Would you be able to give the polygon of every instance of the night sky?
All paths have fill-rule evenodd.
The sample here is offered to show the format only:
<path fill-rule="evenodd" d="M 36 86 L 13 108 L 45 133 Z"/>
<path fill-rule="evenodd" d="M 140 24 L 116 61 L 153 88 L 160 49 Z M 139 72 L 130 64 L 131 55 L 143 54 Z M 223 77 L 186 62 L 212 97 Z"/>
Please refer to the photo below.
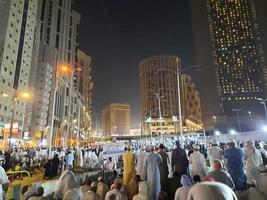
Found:
<path fill-rule="evenodd" d="M 131 127 L 138 127 L 140 120 L 140 92 L 138 72 L 139 70 L 138 63 L 144 58 L 152 55 L 169 54 L 181 56 L 183 66 L 193 65 L 193 51 L 190 6 L 188 0 L 74 0 L 74 8 L 82 14 L 80 29 L 80 48 L 93 58 L 93 78 L 94 84 L 93 107 L 93 112 L 98 115 L 99 120 L 101 120 L 101 112 L 104 107 L 113 102 L 129 103 L 131 106 Z"/>

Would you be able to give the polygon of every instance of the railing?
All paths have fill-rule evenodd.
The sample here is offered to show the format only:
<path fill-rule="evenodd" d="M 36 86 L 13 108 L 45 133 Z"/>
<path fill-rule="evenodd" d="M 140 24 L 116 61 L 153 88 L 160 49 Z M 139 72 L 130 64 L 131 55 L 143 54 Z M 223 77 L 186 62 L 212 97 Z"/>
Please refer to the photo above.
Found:
<path fill-rule="evenodd" d="M 30 173 L 29 172 L 25 170 L 20 170 L 22 171 L 7 171 L 6 173 L 7 175 L 22 174 L 27 174 L 28 178 L 27 177 L 28 180 L 27 182 L 29 186 L 30 184 Z"/>

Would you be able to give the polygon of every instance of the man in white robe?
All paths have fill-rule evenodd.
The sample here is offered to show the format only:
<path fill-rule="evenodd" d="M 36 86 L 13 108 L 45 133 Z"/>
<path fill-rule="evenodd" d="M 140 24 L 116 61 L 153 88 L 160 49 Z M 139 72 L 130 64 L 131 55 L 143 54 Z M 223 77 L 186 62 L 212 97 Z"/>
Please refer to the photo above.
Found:
<path fill-rule="evenodd" d="M 152 146 L 151 145 L 150 150 L 151 151 L 147 156 L 145 162 L 146 171 L 147 175 L 147 182 L 149 187 L 150 195 L 152 198 L 153 199 L 157 199 L 158 195 L 161 190 L 160 175 L 160 170 L 159 168 L 161 164 L 162 160 L 159 154 L 155 153 L 154 151 L 154 147 Z"/>
<path fill-rule="evenodd" d="M 258 168 L 262 163 L 263 165 L 262 157 L 260 151 L 256 149 L 251 141 L 247 141 L 249 142 L 246 142 L 246 146 L 244 159 L 246 162 L 246 170 L 247 182 L 248 184 L 252 184 L 255 182 L 252 180 L 256 180 L 258 177 L 260 173 L 259 174 Z"/>
<path fill-rule="evenodd" d="M 4 169 L 3 169 L 1 165 L 0 166 L 0 200 L 3 200 L 4 198 L 4 193 L 2 187 L 2 185 L 8 183 L 8 178 L 6 174 Z"/>
<path fill-rule="evenodd" d="M 145 180 L 146 178 L 146 169 L 144 164 L 145 162 L 146 156 L 147 158 L 148 153 L 144 151 L 144 150 L 143 148 L 137 156 L 137 162 L 136 167 L 137 175 L 140 175 L 141 180 Z"/>
<path fill-rule="evenodd" d="M 248 200 L 266 200 L 267 198 L 267 167 L 264 165 L 260 165 L 260 167 L 258 169 L 260 173 L 256 181 L 257 183 L 256 187 L 255 188 L 253 187 L 249 189 L 249 191 Z"/>
<path fill-rule="evenodd" d="M 205 172 L 205 159 L 204 155 L 199 152 L 199 147 L 197 146 L 195 146 L 193 147 L 194 151 L 190 156 L 189 158 L 189 162 L 191 165 L 192 173 L 192 177 L 196 176 L 194 175 L 199 175 L 201 177 L 202 181 L 206 175 Z"/>
<path fill-rule="evenodd" d="M 213 165 L 213 161 L 216 160 L 221 160 L 222 162 L 223 158 L 223 150 L 218 146 L 218 142 L 217 140 L 213 140 L 212 146 L 207 150 L 207 154 L 210 164 L 211 168 Z"/>

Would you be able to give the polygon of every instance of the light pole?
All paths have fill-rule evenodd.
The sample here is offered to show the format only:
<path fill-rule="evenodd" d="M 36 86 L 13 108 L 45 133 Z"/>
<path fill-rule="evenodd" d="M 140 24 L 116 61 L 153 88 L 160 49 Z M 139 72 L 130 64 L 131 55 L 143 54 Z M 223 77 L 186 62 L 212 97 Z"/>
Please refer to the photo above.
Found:
<path fill-rule="evenodd" d="M 213 118 L 215 123 L 217 123 L 217 118 L 214 114 Z"/>
<path fill-rule="evenodd" d="M 165 97 L 163 96 L 159 96 L 159 90 L 157 94 L 156 92 L 155 94 L 158 99 L 158 105 L 159 113 L 160 127 L 160 138 L 162 142 L 162 123 L 161 108 L 161 98 Z"/>
<path fill-rule="evenodd" d="M 263 104 L 265 112 L 266 118 L 267 121 L 267 112 L 266 103 L 267 99 L 257 98 L 258 102 L 259 100 L 261 104 Z"/>
<path fill-rule="evenodd" d="M 239 114 L 240 111 L 241 113 L 242 109 L 232 109 L 233 112 L 236 112 L 238 122 L 239 132 L 241 132 L 241 127 Z"/>
<path fill-rule="evenodd" d="M 248 111 L 249 116 L 251 121 L 252 121 L 252 112 L 250 111 Z"/>
<path fill-rule="evenodd" d="M 171 72 L 175 74 L 176 74 L 177 78 L 177 82 L 178 104 L 179 120 L 179 127 L 180 135 L 183 136 L 183 128 L 182 113 L 181 96 L 180 78 L 180 75 L 185 71 L 191 69 L 197 68 L 201 67 L 199 65 L 195 65 L 189 66 L 185 68 L 180 70 L 179 67 L 179 60 L 177 56 L 176 59 L 176 71 L 168 69 L 164 69 L 162 70 L 166 70 Z"/>
<path fill-rule="evenodd" d="M 11 119 L 9 129 L 9 148 L 11 148 L 11 142 L 13 127 L 15 114 L 16 104 L 17 99 L 20 98 L 28 99 L 30 96 L 31 95 L 27 92 L 23 92 L 13 89 L 12 92 L 11 101 L 12 99 L 11 112 Z M 11 97 L 8 94 L 2 93 L 1 96 L 6 98 Z M 6 141 L 3 142 L 6 143 Z M 4 138 L 6 138 L 5 136 Z"/>

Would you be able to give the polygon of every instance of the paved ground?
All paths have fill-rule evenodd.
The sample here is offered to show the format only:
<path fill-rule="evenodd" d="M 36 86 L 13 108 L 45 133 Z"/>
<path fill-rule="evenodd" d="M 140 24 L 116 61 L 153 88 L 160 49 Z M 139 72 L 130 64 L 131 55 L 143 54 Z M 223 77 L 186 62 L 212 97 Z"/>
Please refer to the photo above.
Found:
<path fill-rule="evenodd" d="M 37 184 L 41 184 L 44 188 L 44 196 L 45 196 L 54 192 L 56 187 L 56 184 L 58 179 L 57 178 L 49 180 L 45 180 L 43 179 L 44 175 L 44 170 L 40 169 L 36 169 L 34 174 L 28 178 L 29 177 L 25 176 L 24 177 L 20 179 L 18 177 L 10 182 L 7 194 L 7 199 L 20 199 L 20 195 L 23 187 L 28 185 L 30 182 L 30 185 Z M 75 172 L 78 181 L 80 182 L 84 182 L 88 176 L 89 177 L 93 179 L 91 180 L 97 179 L 97 178 L 102 172 L 99 170 L 90 171 L 86 171 L 82 169 L 76 169 Z M 107 173 L 111 173 L 109 172 L 104 172 Z"/>

